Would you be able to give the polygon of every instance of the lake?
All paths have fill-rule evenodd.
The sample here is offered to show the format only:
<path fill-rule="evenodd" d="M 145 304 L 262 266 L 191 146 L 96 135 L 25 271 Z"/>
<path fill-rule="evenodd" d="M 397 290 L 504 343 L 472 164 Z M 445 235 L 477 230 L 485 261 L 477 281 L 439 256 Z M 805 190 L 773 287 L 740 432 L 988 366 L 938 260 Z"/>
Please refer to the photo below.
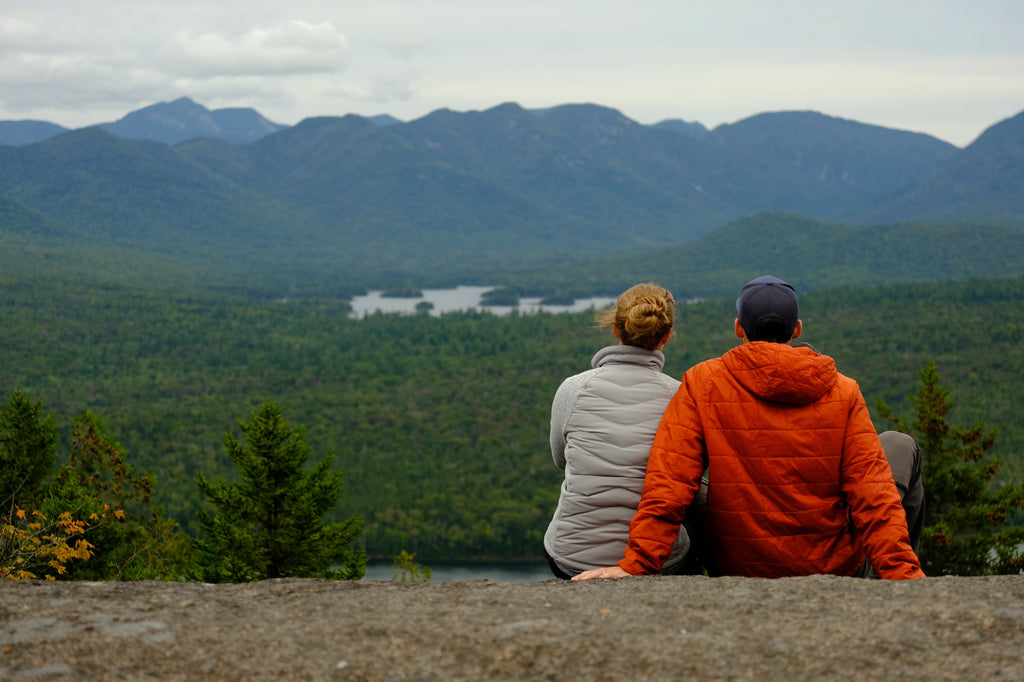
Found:
<path fill-rule="evenodd" d="M 545 562 L 529 563 L 505 562 L 474 563 L 456 562 L 439 562 L 425 561 L 422 563 L 432 571 L 430 583 L 483 580 L 489 580 L 497 582 L 518 583 L 536 582 L 555 579 Z M 366 580 L 381 580 L 390 581 L 394 579 L 393 562 L 386 560 L 372 560 L 367 562 Z"/>
<path fill-rule="evenodd" d="M 430 314 L 438 317 L 441 313 L 469 310 L 485 310 L 496 315 L 506 315 L 515 309 L 521 313 L 550 312 L 579 312 L 594 308 L 601 308 L 615 301 L 615 297 L 595 297 L 575 300 L 572 305 L 541 305 L 540 298 L 521 298 L 518 306 L 481 306 L 481 297 L 495 288 L 488 286 L 472 286 L 464 285 L 449 289 L 422 289 L 422 297 L 412 298 L 383 297 L 381 291 L 371 291 L 367 295 L 354 297 L 351 302 L 353 317 L 359 318 L 377 311 L 388 313 L 415 313 L 417 304 L 427 302 L 433 304 Z"/>

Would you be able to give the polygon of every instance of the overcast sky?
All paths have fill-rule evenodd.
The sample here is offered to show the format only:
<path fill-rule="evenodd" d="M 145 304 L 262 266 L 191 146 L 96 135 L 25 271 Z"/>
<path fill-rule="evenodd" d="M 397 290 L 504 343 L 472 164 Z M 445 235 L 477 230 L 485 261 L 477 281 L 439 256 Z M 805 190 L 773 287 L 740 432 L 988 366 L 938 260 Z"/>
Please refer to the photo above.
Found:
<path fill-rule="evenodd" d="M 253 107 L 275 122 L 291 125 L 309 116 L 386 113 L 410 121 L 436 109 L 483 110 L 511 100 L 529 108 L 588 102 L 610 107 L 643 124 L 675 117 L 713 127 L 767 111 L 808 110 L 883 126 L 927 133 L 964 147 L 989 126 L 1024 110 L 1024 0 L 509 0 L 228 0 L 0 0 L 0 120 L 38 119 L 74 128 L 114 120 L 133 110 L 186 95 L 208 108 Z"/>

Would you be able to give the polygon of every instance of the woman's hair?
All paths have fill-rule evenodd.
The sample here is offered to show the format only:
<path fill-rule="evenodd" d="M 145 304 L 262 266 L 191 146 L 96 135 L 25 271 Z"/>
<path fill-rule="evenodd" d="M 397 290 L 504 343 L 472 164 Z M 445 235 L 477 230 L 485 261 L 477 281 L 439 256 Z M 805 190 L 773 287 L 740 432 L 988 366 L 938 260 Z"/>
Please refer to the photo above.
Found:
<path fill-rule="evenodd" d="M 671 332 L 675 314 L 674 298 L 668 290 L 653 284 L 646 283 L 633 286 L 618 297 L 615 305 L 598 311 L 595 318 L 599 326 L 613 327 L 618 330 L 618 337 L 623 344 L 641 347 L 650 350 L 655 350 L 667 334 Z"/>

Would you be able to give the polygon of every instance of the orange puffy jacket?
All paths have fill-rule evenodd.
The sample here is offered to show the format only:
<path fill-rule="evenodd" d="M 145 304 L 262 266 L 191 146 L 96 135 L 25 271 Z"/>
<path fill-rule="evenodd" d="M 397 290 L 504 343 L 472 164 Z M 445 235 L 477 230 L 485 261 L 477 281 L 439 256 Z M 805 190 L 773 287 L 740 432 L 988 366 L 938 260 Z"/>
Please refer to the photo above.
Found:
<path fill-rule="evenodd" d="M 619 566 L 632 575 L 658 573 L 676 538 L 678 527 L 699 486 L 700 477 L 707 465 L 710 481 L 705 520 L 715 569 L 723 575 L 778 577 L 816 574 L 855 575 L 869 557 L 879 577 L 893 579 L 924 577 L 918 559 L 909 544 L 905 517 L 889 466 L 857 384 L 837 371 L 833 360 L 808 348 L 768 342 L 751 342 L 689 369 L 663 417 L 651 451 L 641 503 L 631 524 L 629 545 Z"/>

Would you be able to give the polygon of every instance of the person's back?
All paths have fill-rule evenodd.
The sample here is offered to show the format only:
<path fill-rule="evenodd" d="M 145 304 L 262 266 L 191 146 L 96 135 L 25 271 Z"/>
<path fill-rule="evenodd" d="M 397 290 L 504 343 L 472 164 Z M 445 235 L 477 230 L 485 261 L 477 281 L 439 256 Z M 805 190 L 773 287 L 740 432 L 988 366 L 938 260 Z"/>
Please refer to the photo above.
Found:
<path fill-rule="evenodd" d="M 553 400 L 550 439 L 553 461 L 565 474 L 557 506 L 544 537 L 544 550 L 555 575 L 562 578 L 616 561 L 622 555 L 628 536 L 628 528 L 640 499 L 650 447 L 663 412 L 681 382 L 663 373 L 664 357 L 660 350 L 671 334 L 675 303 L 667 290 L 651 285 L 636 285 L 620 296 L 615 307 L 598 315 L 598 322 L 612 328 L 620 344 L 601 349 L 592 359 L 592 368 L 563 381 Z M 680 562 L 688 547 L 688 536 L 680 533 L 668 566 Z"/>
<path fill-rule="evenodd" d="M 772 276 L 748 282 L 737 300 L 736 334 L 744 344 L 688 370 L 676 395 L 667 407 L 653 445 L 641 501 L 630 528 L 629 544 L 619 565 L 582 573 L 577 579 L 656 573 L 700 485 L 706 467 L 710 481 L 703 518 L 711 557 L 710 572 L 759 578 L 817 574 L 858 575 L 868 558 L 880 577 L 895 579 L 923 577 L 919 562 L 910 545 L 906 517 L 893 475 L 857 384 L 837 371 L 833 360 L 807 347 L 794 347 L 786 343 L 802 334 L 796 294 L 790 285 Z"/>
<path fill-rule="evenodd" d="M 556 424 L 554 453 L 559 453 L 557 438 L 564 438 L 560 461 L 565 474 L 558 505 L 545 537 L 547 551 L 567 574 L 612 563 L 622 556 L 630 524 L 640 499 L 650 448 L 662 414 L 679 385 L 679 381 L 662 373 L 653 352 L 629 346 L 613 346 L 601 350 L 594 358 L 594 368 L 567 380 L 555 401 L 572 401 L 566 421 Z"/>
<path fill-rule="evenodd" d="M 720 574 L 768 577 L 816 574 L 854 575 L 865 562 L 867 546 L 875 545 L 874 558 L 885 563 L 877 570 L 887 574 L 915 558 L 908 545 L 900 545 L 901 530 L 878 512 L 878 504 L 886 504 L 890 514 L 903 514 L 892 476 L 856 382 L 838 373 L 833 360 L 808 349 L 764 341 L 747 343 L 693 368 L 684 375 L 685 391 L 692 404 L 692 412 L 669 409 L 662 422 L 666 432 L 694 433 L 695 417 L 705 442 L 711 483 L 704 520 L 715 567 Z M 654 450 L 678 446 L 672 439 L 655 439 Z M 866 543 L 860 543 L 852 527 L 860 528 Z"/>

